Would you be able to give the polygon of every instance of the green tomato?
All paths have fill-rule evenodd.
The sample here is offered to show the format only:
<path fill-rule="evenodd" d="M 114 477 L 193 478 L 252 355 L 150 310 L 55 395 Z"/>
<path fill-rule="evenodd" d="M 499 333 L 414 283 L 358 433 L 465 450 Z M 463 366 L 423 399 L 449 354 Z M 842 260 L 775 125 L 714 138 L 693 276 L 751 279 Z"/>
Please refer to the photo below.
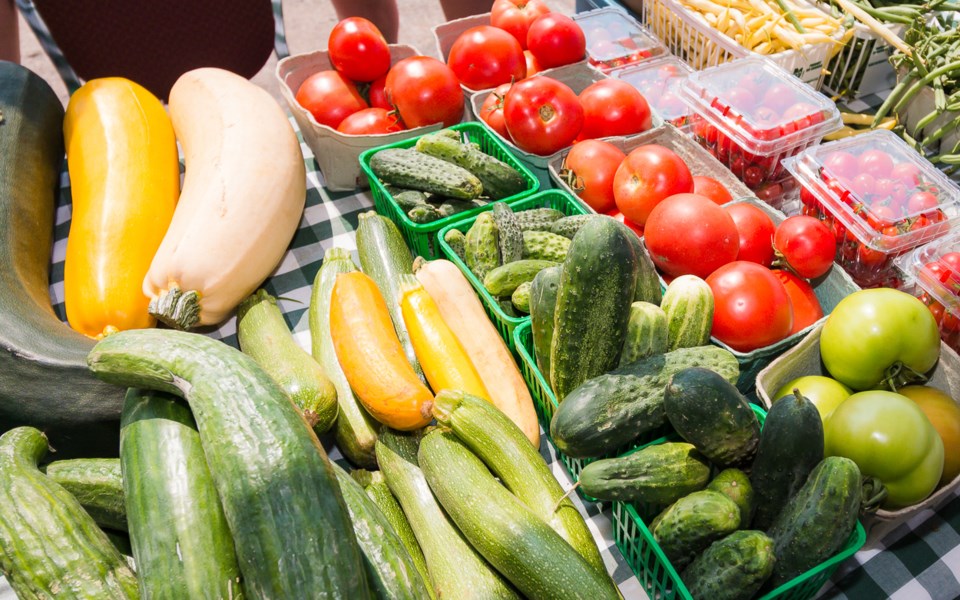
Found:
<path fill-rule="evenodd" d="M 916 403 L 897 393 L 878 390 L 856 393 L 847 398 L 833 413 L 825 426 L 825 455 L 846 457 L 856 462 L 863 475 L 877 478 L 887 487 L 888 495 L 882 506 L 888 509 L 905 507 L 922 501 L 934 491 L 940 480 L 944 463 L 944 446 L 939 434 Z"/>
<path fill-rule="evenodd" d="M 773 403 L 784 397 L 793 394 L 794 389 L 799 389 L 802 395 L 812 402 L 817 409 L 824 424 L 835 409 L 848 397 L 853 393 L 850 388 L 831 378 L 819 375 L 812 375 L 797 378 L 783 385 L 772 399 Z"/>
<path fill-rule="evenodd" d="M 914 374 L 924 374 L 933 368 L 939 358 L 940 342 L 938 326 L 930 310 L 916 297 L 901 291 L 885 288 L 858 291 L 842 299 L 827 318 L 821 333 L 820 344 L 821 357 L 828 372 L 833 378 L 855 390 L 865 390 L 881 387 L 888 388 L 887 379 L 897 387 L 915 380 Z"/>

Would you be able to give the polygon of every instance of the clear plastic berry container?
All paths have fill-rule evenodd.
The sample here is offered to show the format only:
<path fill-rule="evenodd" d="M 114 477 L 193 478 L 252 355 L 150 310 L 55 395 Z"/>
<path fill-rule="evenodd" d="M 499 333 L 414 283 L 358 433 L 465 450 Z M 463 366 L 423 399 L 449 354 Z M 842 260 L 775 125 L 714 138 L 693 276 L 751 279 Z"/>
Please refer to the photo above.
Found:
<path fill-rule="evenodd" d="M 576 14 L 573 18 L 584 32 L 586 43 L 586 52 L 588 63 L 595 68 L 604 72 L 666 54 L 666 49 L 660 41 L 646 30 L 637 20 L 617 8 L 608 7 Z"/>
<path fill-rule="evenodd" d="M 680 85 L 681 96 L 692 110 L 691 131 L 697 140 L 751 189 L 762 190 L 771 183 L 781 182 L 787 175 L 780 161 L 820 142 L 824 135 L 842 127 L 840 113 L 832 101 L 767 59 L 759 57 L 746 57 L 690 74 Z"/>
<path fill-rule="evenodd" d="M 942 340 L 956 351 L 960 351 L 960 232 L 953 232 L 947 236 L 937 239 L 922 246 L 902 257 L 900 266 L 905 274 L 905 281 L 911 282 L 910 291 L 922 301 L 930 309 L 938 324 Z"/>
<path fill-rule="evenodd" d="M 947 234 L 960 218 L 960 190 L 940 171 L 891 131 L 876 130 L 811 148 L 784 163 L 800 184 L 801 213 L 821 218 L 834 232 L 837 240 L 837 261 L 860 287 L 903 287 L 904 279 L 894 260 L 915 248 Z"/>
<path fill-rule="evenodd" d="M 609 72 L 609 76 L 628 82 L 639 90 L 651 107 L 662 117 L 664 121 L 685 129 L 689 122 L 690 108 L 679 96 L 679 87 L 682 81 L 695 71 L 679 58 L 672 56 L 664 56 L 637 64 L 615 69 Z"/>

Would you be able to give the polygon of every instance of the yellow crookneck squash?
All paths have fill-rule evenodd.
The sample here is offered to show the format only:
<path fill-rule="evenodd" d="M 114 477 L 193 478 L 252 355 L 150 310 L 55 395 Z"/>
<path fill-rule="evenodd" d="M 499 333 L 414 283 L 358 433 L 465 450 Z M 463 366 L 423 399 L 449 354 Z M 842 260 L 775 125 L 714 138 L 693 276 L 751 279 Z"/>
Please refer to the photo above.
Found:
<path fill-rule="evenodd" d="M 179 195 L 179 167 L 176 141 L 171 121 L 160 100 L 140 85 L 123 78 L 91 79 L 72 95 L 66 111 L 64 132 L 73 207 L 64 268 L 64 299 L 68 322 L 72 328 L 90 337 L 98 337 L 110 331 L 153 327 L 156 321 L 147 311 L 149 299 L 142 290 L 143 279 L 172 219 Z"/>

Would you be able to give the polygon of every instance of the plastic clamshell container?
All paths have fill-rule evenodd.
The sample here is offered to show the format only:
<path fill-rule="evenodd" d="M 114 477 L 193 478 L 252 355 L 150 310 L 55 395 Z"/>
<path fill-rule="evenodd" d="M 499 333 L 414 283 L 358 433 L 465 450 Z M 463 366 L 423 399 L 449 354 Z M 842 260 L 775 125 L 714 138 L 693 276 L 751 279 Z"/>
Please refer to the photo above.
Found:
<path fill-rule="evenodd" d="M 627 65 L 641 62 L 667 53 L 666 49 L 660 41 L 646 30 L 635 18 L 616 8 L 608 7 L 575 14 L 573 18 L 582 29 L 586 40 L 586 52 L 588 64 L 597 69 L 604 72 Z"/>
<path fill-rule="evenodd" d="M 628 82 L 639 90 L 653 110 L 657 112 L 665 122 L 686 130 L 691 110 L 680 97 L 679 88 L 682 81 L 695 71 L 680 59 L 674 56 L 664 56 L 639 63 L 611 70 L 608 74 L 612 77 Z"/>
<path fill-rule="evenodd" d="M 823 136 L 841 127 L 841 117 L 835 103 L 765 58 L 747 57 L 689 75 L 680 85 L 681 96 L 692 109 L 692 133 L 697 140 L 752 189 L 759 192 L 767 185 L 778 183 L 788 177 L 780 161 L 820 142 Z"/>
<path fill-rule="evenodd" d="M 927 242 L 947 234 L 960 220 L 960 189 L 944 174 L 892 132 L 885 130 L 877 130 L 811 148 L 783 162 L 800 184 L 802 212 L 825 221 L 837 234 L 837 261 L 861 287 L 901 287 L 903 280 L 894 262 L 897 257 Z"/>
<path fill-rule="evenodd" d="M 898 265 L 905 275 L 905 291 L 910 291 L 929 307 L 937 320 L 942 340 L 955 351 L 960 351 L 960 269 L 953 260 L 941 260 L 946 255 L 960 252 L 960 232 L 955 232 L 928 243 L 901 257 Z"/>
<path fill-rule="evenodd" d="M 440 257 L 440 248 L 434 238 L 437 231 L 449 224 L 479 212 L 490 205 L 475 208 L 427 223 L 414 223 L 399 206 L 385 186 L 373 172 L 370 167 L 370 160 L 373 155 L 382 150 L 390 148 L 413 148 L 420 136 L 393 143 L 366 150 L 359 155 L 360 166 L 370 183 L 374 206 L 378 213 L 391 219 L 399 228 L 407 244 L 415 254 L 431 259 Z M 497 202 L 501 202 L 520 199 L 536 192 L 540 185 L 536 177 L 487 129 L 476 122 L 464 122 L 449 128 L 460 133 L 463 140 L 478 144 L 482 151 L 506 163 L 518 171 L 526 183 L 526 190 Z"/>

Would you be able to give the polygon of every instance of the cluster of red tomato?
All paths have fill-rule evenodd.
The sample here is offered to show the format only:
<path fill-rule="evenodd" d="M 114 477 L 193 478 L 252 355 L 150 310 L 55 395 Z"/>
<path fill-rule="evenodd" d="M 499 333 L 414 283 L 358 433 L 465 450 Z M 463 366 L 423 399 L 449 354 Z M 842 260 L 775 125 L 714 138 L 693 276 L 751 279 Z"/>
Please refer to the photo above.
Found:
<path fill-rule="evenodd" d="M 954 349 L 960 351 L 960 251 L 950 251 L 942 254 L 935 259 L 927 261 L 917 272 L 917 277 L 920 281 L 918 298 L 927 306 L 937 321 L 942 339 Z M 946 301 L 946 306 L 942 301 Z"/>
<path fill-rule="evenodd" d="M 616 10 L 601 11 L 580 14 L 578 21 L 584 30 L 587 42 L 587 57 L 589 64 L 604 72 L 643 61 L 663 52 L 662 46 L 657 39 L 641 30 L 635 20 Z"/>

